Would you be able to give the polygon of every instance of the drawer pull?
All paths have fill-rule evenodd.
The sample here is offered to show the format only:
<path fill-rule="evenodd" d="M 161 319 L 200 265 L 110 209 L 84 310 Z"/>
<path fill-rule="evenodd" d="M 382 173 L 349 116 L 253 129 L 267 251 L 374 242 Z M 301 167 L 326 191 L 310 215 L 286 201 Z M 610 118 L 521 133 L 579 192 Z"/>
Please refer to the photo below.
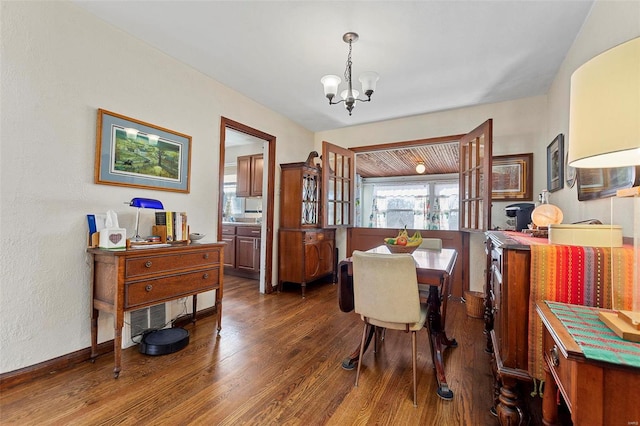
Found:
<path fill-rule="evenodd" d="M 207 253 L 206 252 L 203 256 L 204 259 L 208 259 L 209 258 L 209 254 Z"/>
<path fill-rule="evenodd" d="M 145 263 L 145 267 L 148 268 L 150 268 L 152 266 L 152 262 L 150 261 L 146 261 Z"/>
<path fill-rule="evenodd" d="M 203 279 L 205 279 L 205 280 L 209 278 L 209 274 L 208 273 L 204 273 L 203 275 Z"/>
<path fill-rule="evenodd" d="M 149 284 L 145 286 L 145 290 L 148 292 L 150 292 L 152 290 L 153 286 L 150 284 Z"/>
<path fill-rule="evenodd" d="M 559 364 L 558 348 L 555 344 L 554 347 L 549 351 L 552 362 L 554 366 L 558 366 Z"/>

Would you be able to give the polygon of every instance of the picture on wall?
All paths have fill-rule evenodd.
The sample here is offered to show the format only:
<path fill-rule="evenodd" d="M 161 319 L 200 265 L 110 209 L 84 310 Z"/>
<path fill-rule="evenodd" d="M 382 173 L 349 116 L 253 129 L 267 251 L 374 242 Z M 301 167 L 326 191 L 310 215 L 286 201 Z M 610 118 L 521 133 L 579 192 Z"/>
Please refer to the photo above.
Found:
<path fill-rule="evenodd" d="M 594 169 L 581 168 L 577 170 L 578 201 L 583 201 L 614 196 L 618 190 L 640 185 L 640 166 L 634 167 L 629 165 L 629 167 Z"/>
<path fill-rule="evenodd" d="M 526 200 L 531 201 L 533 197 L 532 184 L 533 174 L 533 153 L 496 156 L 492 157 L 492 199 L 505 201 Z"/>
<path fill-rule="evenodd" d="M 96 129 L 97 137 L 95 168 L 95 183 L 102 184 L 189 193 L 191 141 L 190 136 L 101 109 L 99 109 Z"/>
<path fill-rule="evenodd" d="M 563 143 L 564 141 L 563 134 L 559 134 L 547 147 L 547 191 L 552 192 L 562 189 L 564 186 L 564 176 L 563 172 L 564 166 L 564 154 Z"/>

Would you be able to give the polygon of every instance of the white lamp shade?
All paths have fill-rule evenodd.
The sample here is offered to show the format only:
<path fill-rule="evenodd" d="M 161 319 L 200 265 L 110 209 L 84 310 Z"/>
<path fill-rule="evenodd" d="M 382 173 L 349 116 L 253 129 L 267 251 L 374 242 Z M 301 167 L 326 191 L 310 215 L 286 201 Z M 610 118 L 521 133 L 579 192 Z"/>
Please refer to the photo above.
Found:
<path fill-rule="evenodd" d="M 424 163 L 420 162 L 416 165 L 415 169 L 417 173 L 422 174 L 426 171 L 426 167 Z"/>
<path fill-rule="evenodd" d="M 323 83 L 325 96 L 332 97 L 336 95 L 338 91 L 338 87 L 341 82 L 341 78 L 335 75 L 327 75 L 321 78 L 322 85 Z"/>
<path fill-rule="evenodd" d="M 579 168 L 602 168 L 640 165 L 640 37 L 619 45 L 597 56 L 584 64 L 574 72 L 571 79 L 569 142 L 568 161 L 571 166 Z"/>
<path fill-rule="evenodd" d="M 363 73 L 359 76 L 359 80 L 361 83 L 363 92 L 366 94 L 370 90 L 372 94 L 376 89 L 376 84 L 379 78 L 378 74 L 374 72 L 369 71 Z"/>
<path fill-rule="evenodd" d="M 344 104 L 346 109 L 348 107 L 347 103 L 348 99 L 348 89 L 342 91 L 341 94 L 342 99 L 346 102 Z M 353 104 L 355 106 L 357 102 L 357 98 L 358 98 L 360 94 L 357 90 L 353 89 L 352 88 Z"/>

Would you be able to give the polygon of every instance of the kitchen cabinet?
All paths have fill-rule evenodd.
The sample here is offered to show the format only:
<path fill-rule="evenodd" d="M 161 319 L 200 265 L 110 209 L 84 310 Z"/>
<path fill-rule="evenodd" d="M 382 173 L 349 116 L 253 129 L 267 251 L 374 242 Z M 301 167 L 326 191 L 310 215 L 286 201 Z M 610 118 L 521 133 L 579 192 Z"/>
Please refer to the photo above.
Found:
<path fill-rule="evenodd" d="M 221 240 L 227 243 L 225 248 L 224 267 L 225 273 L 230 275 L 241 276 L 254 279 L 259 279 L 260 270 L 261 226 L 245 225 L 236 225 L 224 224 L 222 227 L 222 236 Z M 229 259 L 227 257 L 228 253 Z"/>
<path fill-rule="evenodd" d="M 262 196 L 263 176 L 263 154 L 256 154 L 258 155 L 239 156 L 237 159 L 237 171 L 236 194 L 237 197 L 253 197 Z"/>
<path fill-rule="evenodd" d="M 232 225 L 222 225 L 222 232 L 221 241 L 225 242 L 226 244 L 224 248 L 224 264 L 225 270 L 230 269 L 236 269 L 236 227 Z"/>
<path fill-rule="evenodd" d="M 279 239 L 279 268 L 278 287 L 281 292 L 284 282 L 300 284 L 303 298 L 308 283 L 332 274 L 333 283 L 336 278 L 335 229 L 323 229 L 320 224 L 321 212 L 321 191 L 322 173 L 321 168 L 313 164 L 313 159 L 318 155 L 313 152 L 305 162 L 281 164 L 280 222 Z"/>
<path fill-rule="evenodd" d="M 236 229 L 236 268 L 237 270 L 252 274 L 259 274 L 260 270 L 260 249 L 261 239 L 260 237 L 261 231 L 260 227 L 249 227 L 243 226 Z"/>

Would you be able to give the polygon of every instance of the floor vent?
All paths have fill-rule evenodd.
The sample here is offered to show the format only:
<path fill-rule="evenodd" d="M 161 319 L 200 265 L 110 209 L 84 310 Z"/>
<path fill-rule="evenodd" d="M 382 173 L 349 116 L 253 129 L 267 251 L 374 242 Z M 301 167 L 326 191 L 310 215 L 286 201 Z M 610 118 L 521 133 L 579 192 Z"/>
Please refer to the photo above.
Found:
<path fill-rule="evenodd" d="M 171 325 L 167 324 L 169 316 L 167 311 L 168 307 L 165 303 L 125 313 L 125 325 L 123 335 L 123 348 L 132 346 L 140 341 L 141 335 L 145 330 L 152 329 L 162 329 Z"/>

